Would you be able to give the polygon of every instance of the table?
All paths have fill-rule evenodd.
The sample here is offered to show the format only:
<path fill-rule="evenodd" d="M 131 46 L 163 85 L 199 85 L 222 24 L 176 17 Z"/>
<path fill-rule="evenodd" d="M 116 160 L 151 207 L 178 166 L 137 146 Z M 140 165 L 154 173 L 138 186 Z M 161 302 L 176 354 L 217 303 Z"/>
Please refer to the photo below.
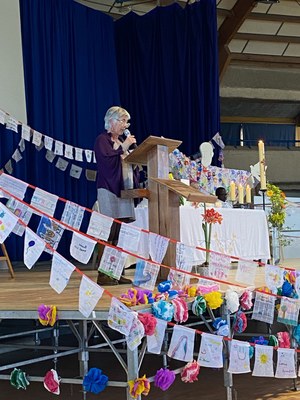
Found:
<path fill-rule="evenodd" d="M 212 229 L 211 250 L 219 252 L 228 255 L 250 260 L 259 259 L 266 260 L 270 258 L 270 251 L 269 234 L 266 216 L 263 210 L 223 208 L 215 208 L 223 217 L 222 223 L 213 225 Z M 180 231 L 181 241 L 185 244 L 193 246 L 205 247 L 204 236 L 202 228 L 202 215 L 204 212 L 203 208 L 195 208 L 190 205 L 180 206 Z M 148 207 L 138 207 L 135 209 L 136 217 L 134 225 L 148 230 Z M 205 253 L 201 251 L 197 251 L 197 262 L 202 263 L 205 259 Z"/>

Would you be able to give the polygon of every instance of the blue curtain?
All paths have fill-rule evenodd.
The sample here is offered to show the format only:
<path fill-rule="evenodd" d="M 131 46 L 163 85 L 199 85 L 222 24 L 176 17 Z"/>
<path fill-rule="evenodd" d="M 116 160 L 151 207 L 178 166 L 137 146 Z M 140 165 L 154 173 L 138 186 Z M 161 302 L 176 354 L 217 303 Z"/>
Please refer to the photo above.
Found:
<path fill-rule="evenodd" d="M 115 22 L 116 49 L 121 101 L 124 107 L 130 111 L 132 118 L 132 131 L 140 141 L 144 139 L 149 135 L 162 136 L 184 141 L 179 149 L 187 155 L 193 154 L 199 150 L 199 144 L 212 138 L 215 133 L 219 131 L 219 88 L 216 4 L 215 0 L 204 0 L 188 6 L 183 9 L 176 3 L 167 7 L 158 7 L 142 17 L 131 12 Z"/>
<path fill-rule="evenodd" d="M 114 27 L 112 19 L 108 16 L 69 0 L 20 0 L 20 7 L 27 113 L 28 125 L 40 132 L 68 144 L 85 149 L 93 149 L 95 138 L 104 128 L 103 117 L 108 107 L 119 102 L 119 95 L 114 42 Z M 87 181 L 84 172 L 79 180 L 71 178 L 69 174 L 70 164 L 64 173 L 45 160 L 45 149 L 38 152 L 32 145 L 30 151 L 26 151 L 27 161 L 27 168 L 22 177 L 34 185 L 81 204 L 91 207 L 96 199 L 96 186 L 94 182 Z M 74 164 L 90 169 L 95 169 L 95 164 L 91 163 L 83 164 L 74 160 Z"/>
<path fill-rule="evenodd" d="M 267 145 L 272 146 L 284 146 L 288 147 L 291 146 L 295 146 L 295 125 L 289 124 L 290 125 L 280 124 L 256 124 L 244 123 L 243 125 L 244 141 L 245 145 L 257 145 L 258 140 L 263 140 Z"/>
<path fill-rule="evenodd" d="M 222 137 L 224 144 L 230 146 L 239 146 L 240 144 L 240 132 L 242 124 L 240 123 L 221 123 L 221 129 L 220 133 Z"/>

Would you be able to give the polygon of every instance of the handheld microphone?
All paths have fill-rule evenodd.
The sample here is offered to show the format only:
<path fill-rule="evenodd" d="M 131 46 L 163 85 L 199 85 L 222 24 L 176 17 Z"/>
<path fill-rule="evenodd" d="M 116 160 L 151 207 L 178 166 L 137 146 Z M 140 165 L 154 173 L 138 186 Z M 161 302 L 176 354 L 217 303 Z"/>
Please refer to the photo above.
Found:
<path fill-rule="evenodd" d="M 129 130 L 127 129 L 125 129 L 123 133 L 126 137 L 132 136 L 131 135 L 131 134 Z M 138 148 L 137 147 L 137 145 L 138 144 L 134 143 L 129 147 L 132 149 Z"/>

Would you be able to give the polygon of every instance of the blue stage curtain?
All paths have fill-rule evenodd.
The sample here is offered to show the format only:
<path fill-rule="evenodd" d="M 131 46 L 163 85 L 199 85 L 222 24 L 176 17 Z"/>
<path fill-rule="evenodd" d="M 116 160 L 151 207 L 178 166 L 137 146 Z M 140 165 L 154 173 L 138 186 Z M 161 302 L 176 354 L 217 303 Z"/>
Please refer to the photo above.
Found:
<path fill-rule="evenodd" d="M 28 124 L 35 130 L 68 144 L 85 149 L 93 149 L 95 138 L 104 128 L 104 116 L 108 107 L 119 103 L 119 94 L 114 42 L 114 28 L 113 21 L 109 16 L 69 0 L 20 0 L 20 7 L 26 99 Z M 19 175 L 34 185 L 83 205 L 91 207 L 96 199 L 96 184 L 86 180 L 84 169 L 79 180 L 70 177 L 69 173 L 71 164 L 90 169 L 96 169 L 95 164 L 71 161 L 65 173 L 55 168 L 56 158 L 52 164 L 45 160 L 45 150 L 37 151 L 32 144 L 30 149 L 26 151 L 28 169 L 25 175 Z"/>
<path fill-rule="evenodd" d="M 224 144 L 230 146 L 240 146 L 240 133 L 242 124 L 240 123 L 221 123 L 221 131 L 220 133 L 222 137 Z"/>
<path fill-rule="evenodd" d="M 280 146 L 291 147 L 295 146 L 295 125 L 289 124 L 277 124 L 247 123 L 243 123 L 244 143 L 246 145 L 257 145 L 258 140 L 263 140 L 267 145 L 272 146 Z"/>
<path fill-rule="evenodd" d="M 131 12 L 115 22 L 117 60 L 121 101 L 124 107 L 132 114 L 132 132 L 141 141 L 149 135 L 161 136 L 174 139 L 182 140 L 181 151 L 188 155 L 192 154 L 198 151 L 200 143 L 211 139 L 219 130 L 219 85 L 216 4 L 215 0 L 206 0 L 189 5 L 183 9 L 176 3 L 167 7 L 158 7 L 142 17 Z"/>

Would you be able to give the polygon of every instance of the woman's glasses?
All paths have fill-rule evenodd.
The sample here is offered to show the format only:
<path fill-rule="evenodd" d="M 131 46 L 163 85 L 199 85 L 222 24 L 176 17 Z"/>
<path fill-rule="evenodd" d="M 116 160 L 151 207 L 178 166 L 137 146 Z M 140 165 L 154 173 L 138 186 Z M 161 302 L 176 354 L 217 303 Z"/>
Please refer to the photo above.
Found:
<path fill-rule="evenodd" d="M 127 128 L 131 125 L 130 124 L 127 120 L 123 119 L 120 119 L 116 118 L 116 120 L 120 122 L 126 126 Z"/>

